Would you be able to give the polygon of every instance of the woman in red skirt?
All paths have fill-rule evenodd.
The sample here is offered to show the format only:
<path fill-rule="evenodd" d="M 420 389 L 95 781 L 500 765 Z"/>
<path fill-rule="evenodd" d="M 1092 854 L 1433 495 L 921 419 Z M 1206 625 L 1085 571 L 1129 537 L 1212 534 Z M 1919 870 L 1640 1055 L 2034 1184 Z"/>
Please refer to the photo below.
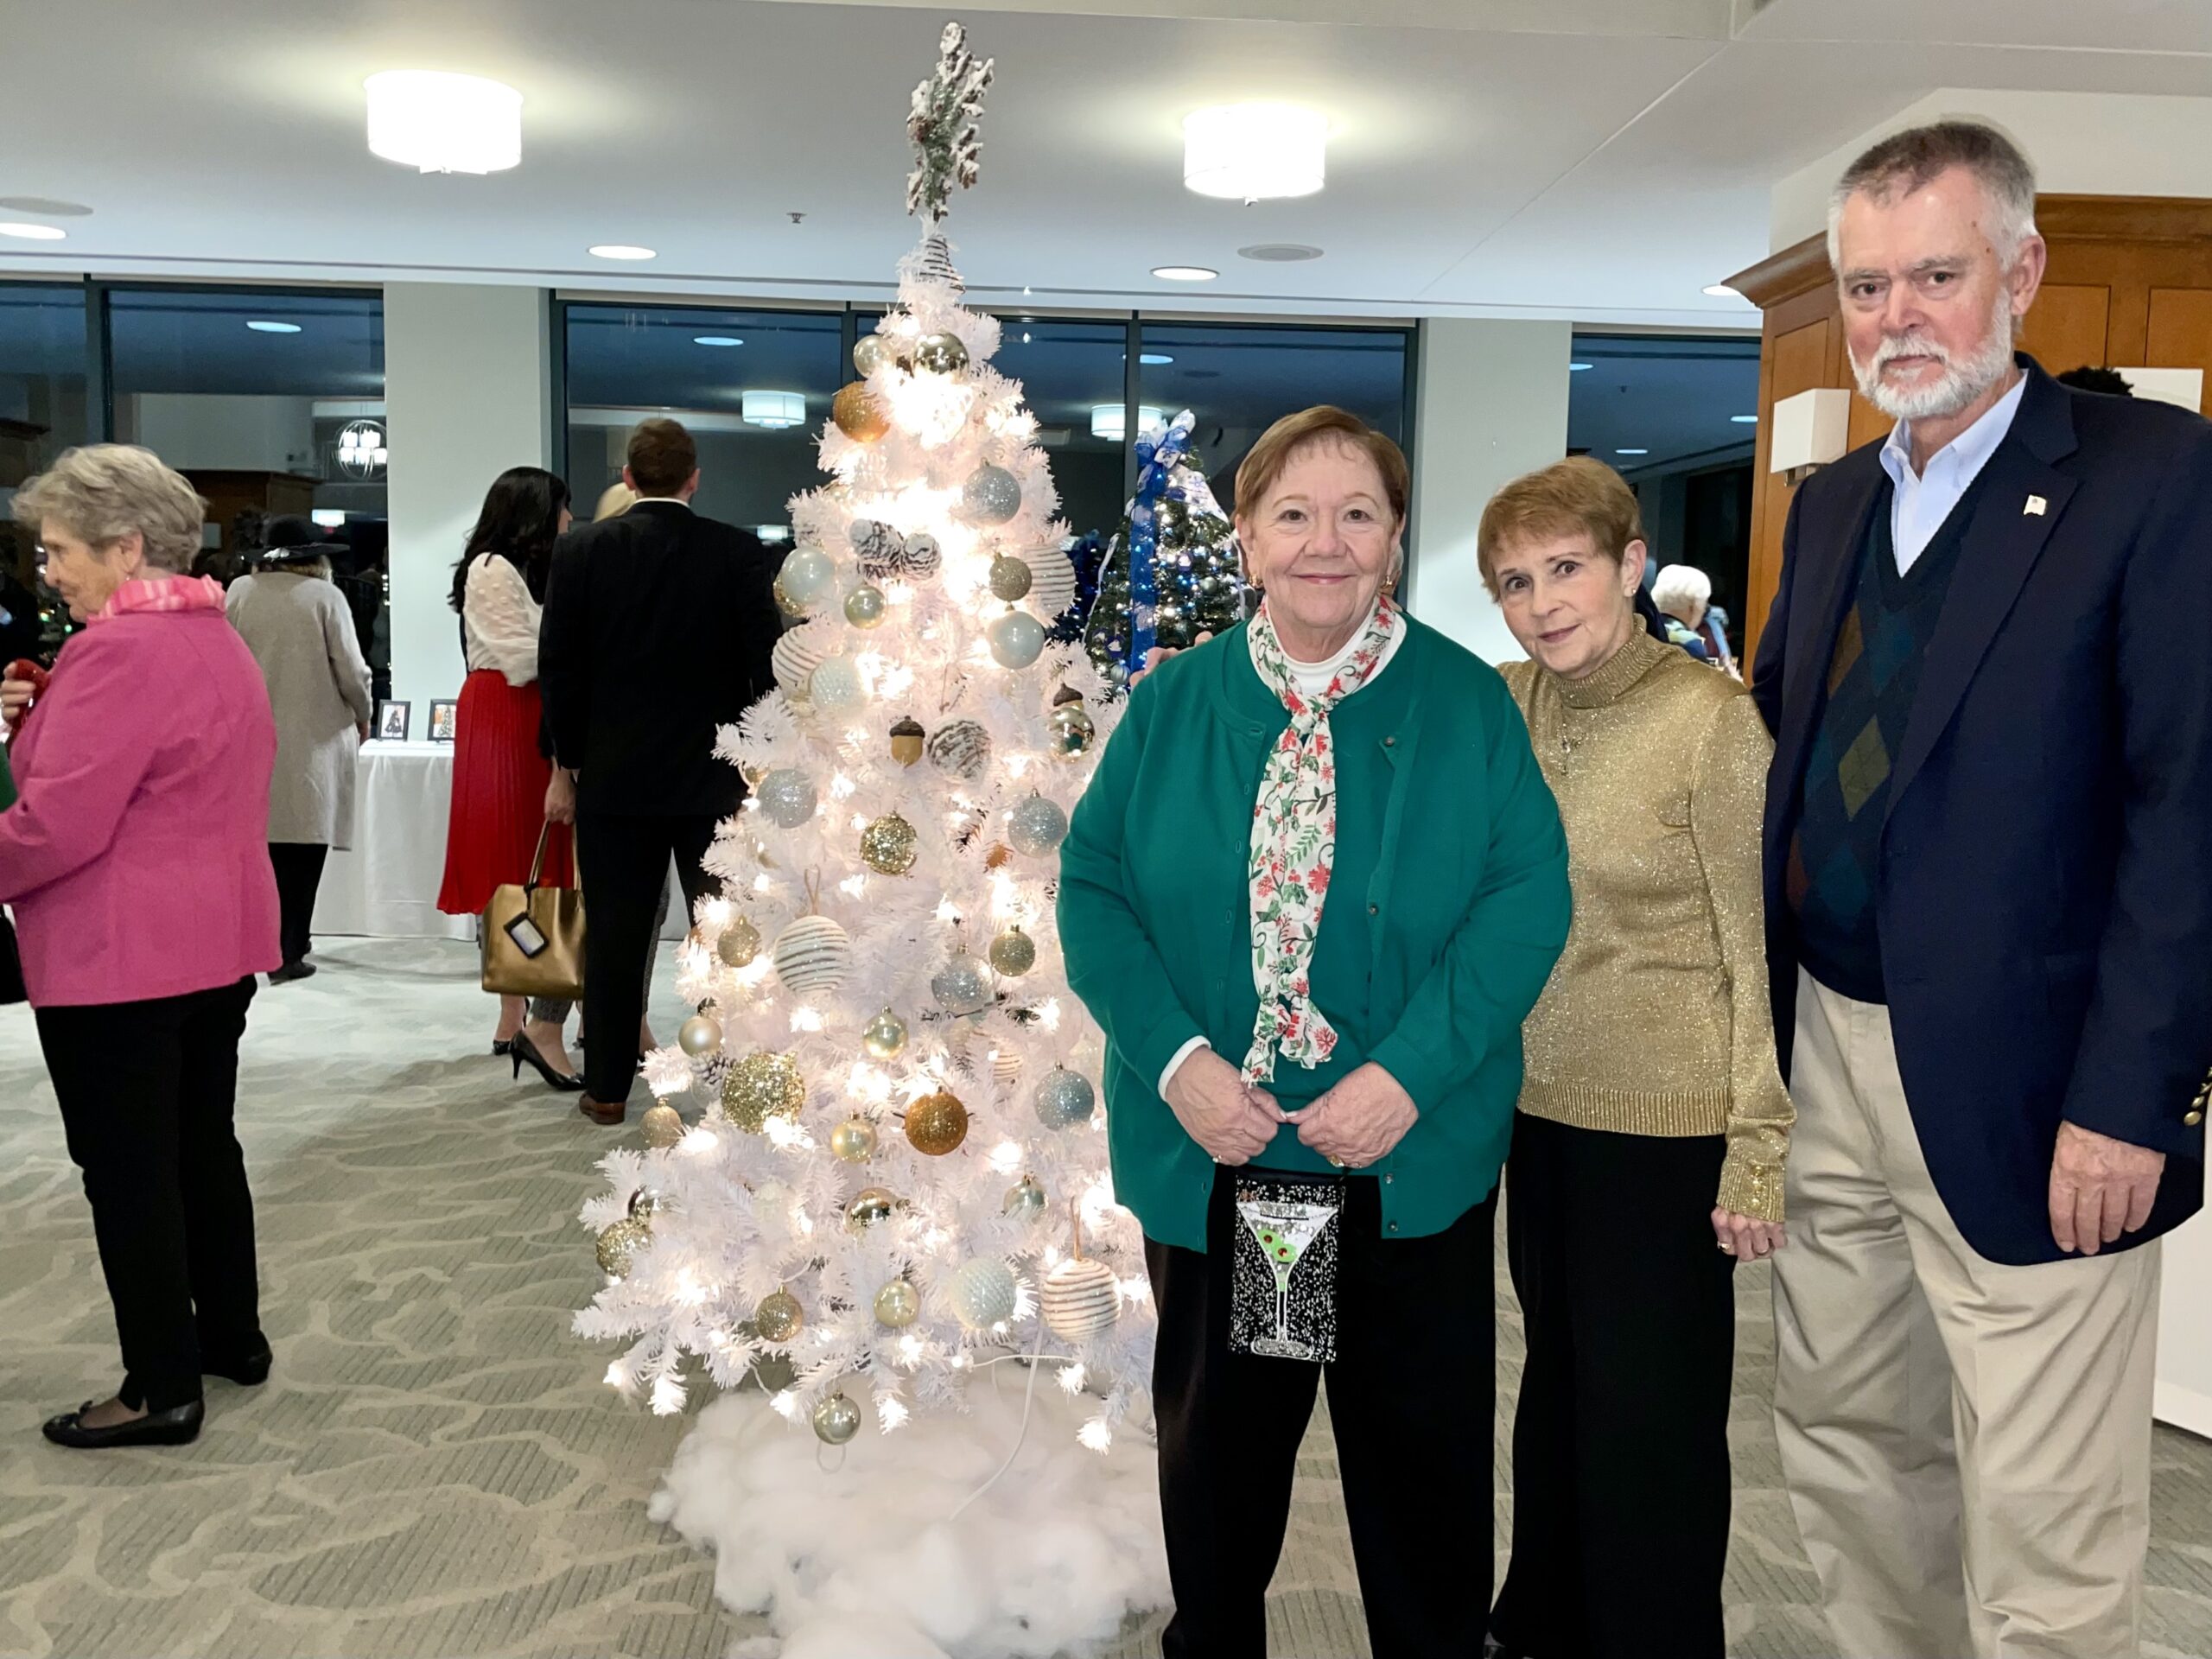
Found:
<path fill-rule="evenodd" d="M 495 480 L 455 569 L 451 601 L 460 616 L 468 671 L 458 707 L 447 857 L 438 907 L 448 914 L 480 916 L 497 887 L 525 881 L 543 826 L 554 820 L 541 883 L 562 887 L 572 884 L 573 779 L 548 761 L 541 747 L 542 697 L 537 683 L 539 613 L 553 543 L 571 522 L 567 484 L 543 468 L 518 466 Z M 512 1057 L 515 1073 L 528 1064 L 554 1089 L 575 1092 L 584 1086 L 565 1052 L 563 1033 L 570 1006 L 566 1001 L 503 997 L 493 1052 Z"/>

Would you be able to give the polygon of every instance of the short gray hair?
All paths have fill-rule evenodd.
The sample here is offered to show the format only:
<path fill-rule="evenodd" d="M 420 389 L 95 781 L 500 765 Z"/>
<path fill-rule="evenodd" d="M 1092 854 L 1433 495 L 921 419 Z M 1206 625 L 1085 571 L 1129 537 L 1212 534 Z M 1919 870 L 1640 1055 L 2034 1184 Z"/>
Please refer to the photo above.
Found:
<path fill-rule="evenodd" d="M 60 523 L 69 533 L 94 546 L 112 543 L 134 530 L 141 534 L 147 565 L 175 575 L 188 572 L 201 549 L 205 503 L 187 479 L 162 461 L 151 450 L 135 445 L 100 444 L 68 448 L 46 471 L 28 480 L 13 497 L 12 517 L 35 530 L 48 519 Z"/>
<path fill-rule="evenodd" d="M 1995 212 L 1990 233 L 2001 263 L 2009 267 L 2026 238 L 2035 234 L 2036 180 L 2032 167 L 2017 143 L 1992 124 L 1970 120 L 1947 120 L 1896 133 L 1869 148 L 1842 174 L 1830 196 L 1826 244 L 1831 265 L 1840 274 L 1840 220 L 1849 197 L 1863 192 L 1879 203 L 1919 189 L 1951 168 L 1963 168 L 1973 173 Z"/>
<path fill-rule="evenodd" d="M 1662 569 L 1655 579 L 1652 592 L 1653 603 L 1658 610 L 1687 621 L 1683 613 L 1710 605 L 1713 585 L 1708 575 L 1696 567 L 1682 564 L 1671 564 Z"/>

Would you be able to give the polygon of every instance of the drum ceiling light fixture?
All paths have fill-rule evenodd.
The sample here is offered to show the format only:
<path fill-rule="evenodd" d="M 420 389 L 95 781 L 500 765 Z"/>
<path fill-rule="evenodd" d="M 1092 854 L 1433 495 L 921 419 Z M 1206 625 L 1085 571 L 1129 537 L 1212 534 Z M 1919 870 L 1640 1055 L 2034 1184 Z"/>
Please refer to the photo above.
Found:
<path fill-rule="evenodd" d="M 1212 107 L 1194 111 L 1184 119 L 1185 188 L 1199 194 L 1247 202 L 1304 196 L 1321 191 L 1325 184 L 1328 123 L 1319 112 L 1286 104 L 1262 102 Z"/>
<path fill-rule="evenodd" d="M 1090 413 L 1090 429 L 1093 436 L 1116 442 L 1127 441 L 1126 407 L 1122 403 L 1093 405 Z M 1163 409 L 1140 404 L 1138 412 L 1141 432 L 1147 432 L 1165 423 Z"/>
<path fill-rule="evenodd" d="M 429 173 L 486 174 L 514 168 L 520 162 L 522 95 L 512 86 L 476 76 L 429 71 L 394 70 L 370 76 L 366 80 L 368 148 L 378 156 Z"/>
<path fill-rule="evenodd" d="M 748 390 L 741 393 L 741 418 L 746 423 L 771 429 L 785 429 L 802 424 L 805 419 L 805 402 L 803 394 L 786 391 Z"/>

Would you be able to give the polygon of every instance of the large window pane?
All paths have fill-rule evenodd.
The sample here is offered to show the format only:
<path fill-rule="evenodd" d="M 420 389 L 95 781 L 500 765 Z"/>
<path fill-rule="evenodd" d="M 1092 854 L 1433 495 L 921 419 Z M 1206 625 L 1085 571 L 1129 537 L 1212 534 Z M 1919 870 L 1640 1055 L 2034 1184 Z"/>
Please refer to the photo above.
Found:
<path fill-rule="evenodd" d="M 580 517 L 589 517 L 601 493 L 620 479 L 628 435 L 639 420 L 658 414 L 681 420 L 698 442 L 702 477 L 696 503 L 702 512 L 778 540 L 788 535 L 788 499 L 822 482 L 815 445 L 836 390 L 849 376 L 841 374 L 841 317 L 835 314 L 572 302 L 566 309 L 568 475 Z"/>
<path fill-rule="evenodd" d="M 1345 408 L 1403 445 L 1409 335 L 1403 329 L 1147 323 L 1142 329 L 1141 402 L 1171 416 L 1187 408 L 1197 416 L 1192 454 L 1225 508 L 1234 511 L 1234 470 L 1259 436 L 1278 418 L 1313 405 L 1329 404 Z"/>
<path fill-rule="evenodd" d="M 0 662 L 48 652 L 62 628 L 60 607 L 50 601 L 42 609 L 36 594 L 35 537 L 14 529 L 7 508 L 16 487 L 86 435 L 86 340 L 84 289 L 76 285 L 0 283 Z"/>
<path fill-rule="evenodd" d="M 1009 315 L 1001 320 L 1002 344 L 993 365 L 1023 385 L 1025 404 L 1037 418 L 1065 518 L 1075 535 L 1115 533 L 1126 503 L 1124 419 L 1127 325 L 1118 322 L 1027 319 Z"/>

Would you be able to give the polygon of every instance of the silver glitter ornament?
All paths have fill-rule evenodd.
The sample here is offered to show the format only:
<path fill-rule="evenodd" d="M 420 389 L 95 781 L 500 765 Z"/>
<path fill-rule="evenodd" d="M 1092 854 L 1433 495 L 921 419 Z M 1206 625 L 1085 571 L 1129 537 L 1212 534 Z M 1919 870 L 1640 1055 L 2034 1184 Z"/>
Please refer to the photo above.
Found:
<path fill-rule="evenodd" d="M 842 1446 L 855 1438 L 862 1423 L 860 1408 L 842 1391 L 829 1396 L 816 1406 L 811 1415 L 812 1427 L 819 1440 L 831 1446 Z"/>
<path fill-rule="evenodd" d="M 1013 1271 L 1002 1262 L 994 1257 L 979 1257 L 965 1263 L 952 1275 L 948 1295 L 957 1318 L 970 1331 L 985 1331 L 1012 1318 L 1016 1305 L 1016 1281 Z"/>
<path fill-rule="evenodd" d="M 1007 1191 L 1002 1208 L 1004 1213 L 1033 1216 L 1041 1214 L 1046 1205 L 1046 1194 L 1041 1183 L 1033 1175 L 1026 1174 Z"/>
<path fill-rule="evenodd" d="M 794 767 L 781 767 L 768 772 L 753 795 L 762 813 L 778 826 L 787 830 L 798 828 L 814 817 L 818 803 L 815 783 L 806 773 Z"/>
<path fill-rule="evenodd" d="M 901 1329 L 912 1324 L 920 1312 L 920 1294 L 909 1281 L 900 1278 L 887 1282 L 879 1289 L 874 1299 L 874 1315 L 881 1325 L 893 1329 Z"/>
<path fill-rule="evenodd" d="M 880 1060 L 887 1060 L 897 1057 L 906 1047 L 909 1035 L 906 1023 L 887 1007 L 869 1020 L 862 1031 L 863 1044 L 870 1056 Z"/>
<path fill-rule="evenodd" d="M 834 995 L 849 976 L 853 962 L 853 947 L 847 931 L 833 919 L 816 914 L 799 918 L 778 936 L 772 957 L 777 976 L 788 989 L 801 998 Z"/>
<path fill-rule="evenodd" d="M 845 618 L 850 626 L 864 631 L 873 630 L 880 626 L 887 617 L 888 601 L 880 588 L 869 584 L 858 587 L 847 595 L 842 607 Z"/>
<path fill-rule="evenodd" d="M 1020 601 L 1029 593 L 1033 582 L 1033 573 L 1027 562 L 1011 555 L 1002 554 L 994 559 L 988 572 L 989 588 L 995 597 L 1010 603 Z"/>
<path fill-rule="evenodd" d="M 756 958 L 762 942 L 757 927 L 745 916 L 737 916 L 723 930 L 717 941 L 716 949 L 720 960 L 731 968 L 741 969 L 748 965 Z"/>
<path fill-rule="evenodd" d="M 1034 1102 L 1035 1116 L 1046 1128 L 1060 1131 L 1090 1121 L 1095 1112 L 1096 1093 L 1092 1084 L 1084 1076 L 1057 1066 L 1040 1081 Z"/>
<path fill-rule="evenodd" d="M 779 1289 L 762 1299 L 756 1307 L 753 1320 L 755 1333 L 761 1341 L 778 1346 L 787 1344 L 804 1327 L 804 1310 L 797 1299 L 785 1289 Z"/>
<path fill-rule="evenodd" d="M 864 379 L 870 376 L 880 367 L 893 360 L 889 343 L 882 335 L 872 333 L 859 336 L 853 350 L 853 360 L 856 373 Z"/>
<path fill-rule="evenodd" d="M 1020 482 L 1009 470 L 988 462 L 972 474 L 963 488 L 961 513 L 971 524 L 988 527 L 1006 524 L 1017 516 L 1023 502 Z"/>
<path fill-rule="evenodd" d="M 950 333 L 934 333 L 922 335 L 914 347 L 913 360 L 917 368 L 938 374 L 957 374 L 968 366 L 970 354 L 958 336 Z"/>
<path fill-rule="evenodd" d="M 866 1118 L 855 1116 L 836 1126 L 830 1133 L 830 1141 L 831 1152 L 839 1160 L 853 1164 L 866 1162 L 873 1154 L 879 1145 L 879 1132 L 874 1123 Z"/>
<path fill-rule="evenodd" d="M 679 1030 L 679 1046 L 687 1056 L 696 1058 L 719 1052 L 722 1042 L 722 1030 L 719 1021 L 701 1013 L 685 1020 Z"/>
<path fill-rule="evenodd" d="M 999 974 L 1011 977 L 1018 977 L 1029 972 L 1036 965 L 1037 950 L 1034 942 L 1020 926 L 1011 926 L 993 939 L 988 951 L 989 964 Z"/>
<path fill-rule="evenodd" d="M 931 981 L 931 994 L 944 1011 L 957 1017 L 978 1013 L 990 1007 L 995 1000 L 989 973 L 983 964 L 963 954 L 952 958 Z"/>
<path fill-rule="evenodd" d="M 965 781 L 976 782 L 983 777 L 991 759 L 992 745 L 988 732 L 978 721 L 961 718 L 939 728 L 927 740 L 926 751 L 932 764 L 942 772 Z"/>
<path fill-rule="evenodd" d="M 902 574 L 912 582 L 927 581 L 937 575 L 942 564 L 942 550 L 936 538 L 925 533 L 918 533 L 906 539 L 901 563 Z"/>
<path fill-rule="evenodd" d="M 1115 1324 L 1119 1310 L 1119 1287 L 1115 1274 L 1104 1263 L 1090 1259 L 1071 1259 L 1062 1262 L 1047 1275 L 1039 1294 L 1040 1313 L 1048 1328 L 1064 1341 L 1077 1344 Z"/>
<path fill-rule="evenodd" d="M 1007 841 L 1018 851 L 1032 856 L 1046 856 L 1056 852 L 1065 839 L 1069 827 L 1067 816 L 1057 804 L 1035 793 L 1015 806 L 1007 823 Z"/>
<path fill-rule="evenodd" d="M 1005 668 L 1019 671 L 1035 664 L 1047 639 L 1045 626 L 1026 612 L 1012 610 L 989 622 L 985 630 L 993 658 Z"/>

